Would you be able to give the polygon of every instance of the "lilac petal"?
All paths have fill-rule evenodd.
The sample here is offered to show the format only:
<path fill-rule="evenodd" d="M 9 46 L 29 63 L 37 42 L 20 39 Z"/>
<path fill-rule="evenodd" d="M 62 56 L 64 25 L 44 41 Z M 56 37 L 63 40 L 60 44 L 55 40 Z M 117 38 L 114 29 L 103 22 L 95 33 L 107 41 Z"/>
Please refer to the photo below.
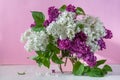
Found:
<path fill-rule="evenodd" d="M 57 42 L 59 48 L 62 50 L 68 49 L 70 46 L 70 40 L 68 39 L 60 40 L 59 38 Z"/>
<path fill-rule="evenodd" d="M 36 24 L 34 23 L 30 25 L 31 28 L 36 26 Z"/>
<path fill-rule="evenodd" d="M 111 39 L 113 36 L 112 32 L 110 30 L 106 29 L 106 36 L 103 37 L 106 39 Z"/>
<path fill-rule="evenodd" d="M 70 4 L 69 4 L 66 9 L 67 11 L 71 12 L 75 12 L 76 11 L 75 6 L 74 6 Z"/>
<path fill-rule="evenodd" d="M 96 56 L 93 56 L 95 55 L 91 52 L 89 53 L 84 57 L 84 62 L 85 60 L 87 64 L 92 67 L 96 65 L 96 60 L 97 60 Z"/>
<path fill-rule="evenodd" d="M 59 10 L 53 6 L 51 7 L 49 7 L 48 12 L 49 18 L 49 22 L 55 21 L 55 20 L 59 15 Z"/>
<path fill-rule="evenodd" d="M 102 39 L 98 40 L 98 45 L 100 46 L 100 50 L 106 49 L 106 46 L 104 40 L 101 38 Z"/>
<path fill-rule="evenodd" d="M 45 28 L 46 27 L 49 25 L 49 21 L 47 20 L 45 20 L 43 24 Z"/>

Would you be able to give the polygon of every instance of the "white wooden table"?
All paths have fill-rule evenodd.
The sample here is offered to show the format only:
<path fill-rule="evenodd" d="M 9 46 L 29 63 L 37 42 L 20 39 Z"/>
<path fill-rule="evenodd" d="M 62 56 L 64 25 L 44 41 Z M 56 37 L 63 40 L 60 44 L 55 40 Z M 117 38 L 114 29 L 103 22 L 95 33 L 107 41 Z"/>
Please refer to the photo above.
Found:
<path fill-rule="evenodd" d="M 51 73 L 51 70 L 55 68 L 56 72 L 58 69 L 59 68 L 52 67 L 49 70 L 45 68 L 40 68 L 36 65 L 0 65 L 0 80 L 120 80 L 120 65 L 112 65 L 113 71 L 114 72 L 110 73 L 104 77 L 101 78 L 95 77 L 79 76 L 75 76 L 70 73 L 63 73 L 65 74 L 57 73 Z M 25 74 L 24 75 L 20 75 L 17 73 L 24 73 L 25 71 Z"/>

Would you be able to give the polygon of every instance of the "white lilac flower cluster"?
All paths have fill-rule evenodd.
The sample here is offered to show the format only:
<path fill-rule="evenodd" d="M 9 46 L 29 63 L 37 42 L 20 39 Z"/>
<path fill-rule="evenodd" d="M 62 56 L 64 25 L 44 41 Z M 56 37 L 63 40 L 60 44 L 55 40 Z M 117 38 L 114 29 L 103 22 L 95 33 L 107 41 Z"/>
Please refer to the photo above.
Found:
<path fill-rule="evenodd" d="M 97 17 L 87 16 L 89 15 L 85 16 L 84 16 L 82 20 L 80 20 L 80 23 L 85 26 L 84 27 L 82 30 L 88 37 L 86 43 L 87 45 L 91 47 L 91 51 L 94 52 L 100 49 L 100 46 L 98 44 L 98 40 L 99 40 L 106 35 L 106 32 L 103 24 Z"/>
<path fill-rule="evenodd" d="M 45 51 L 46 47 L 47 46 L 49 42 L 48 41 L 48 36 L 45 31 L 36 32 L 31 29 L 29 29 L 25 31 L 23 35 L 22 33 L 21 40 L 21 42 L 26 42 L 25 46 L 24 47 L 28 52 L 35 51 L 40 51 L 38 50 Z"/>
<path fill-rule="evenodd" d="M 56 20 L 57 21 L 51 21 L 53 22 L 49 24 L 49 27 L 48 25 L 46 29 L 48 33 L 48 34 L 52 34 L 52 37 L 53 35 L 56 39 L 57 41 L 58 38 L 63 39 L 70 38 L 68 39 L 73 39 L 75 35 L 76 31 L 74 30 L 76 29 L 75 16 L 76 16 L 75 13 L 66 11 L 65 11 L 61 13 Z"/>

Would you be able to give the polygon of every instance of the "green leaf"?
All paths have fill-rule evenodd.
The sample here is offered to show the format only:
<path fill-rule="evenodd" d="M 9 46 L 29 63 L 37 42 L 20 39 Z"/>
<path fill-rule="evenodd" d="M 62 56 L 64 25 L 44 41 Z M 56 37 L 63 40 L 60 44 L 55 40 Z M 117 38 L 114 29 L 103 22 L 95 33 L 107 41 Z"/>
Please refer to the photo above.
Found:
<path fill-rule="evenodd" d="M 102 69 L 104 75 L 107 74 L 107 71 L 104 69 Z"/>
<path fill-rule="evenodd" d="M 50 58 L 52 55 L 52 53 L 48 51 L 36 51 L 36 52 L 42 59 L 45 58 L 51 59 Z"/>
<path fill-rule="evenodd" d="M 51 52 L 45 52 L 44 54 L 44 58 L 45 57 L 49 59 L 51 58 L 52 54 Z"/>
<path fill-rule="evenodd" d="M 50 59 L 46 58 L 44 58 L 42 62 L 44 66 L 46 66 L 48 69 L 50 66 Z"/>
<path fill-rule="evenodd" d="M 32 56 L 32 60 L 37 60 L 39 58 L 37 54 L 36 56 Z"/>
<path fill-rule="evenodd" d="M 62 8 L 61 6 L 59 10 L 63 12 L 64 11 L 66 10 L 66 5 L 63 5 Z"/>
<path fill-rule="evenodd" d="M 54 42 L 54 37 L 51 35 L 49 35 L 49 41 L 52 45 Z"/>
<path fill-rule="evenodd" d="M 45 56 L 44 55 L 46 54 L 45 51 L 36 51 L 37 55 L 42 59 L 44 59 Z"/>
<path fill-rule="evenodd" d="M 112 68 L 108 65 L 104 65 L 104 67 L 102 69 L 103 73 L 106 74 L 109 72 L 112 72 Z"/>
<path fill-rule="evenodd" d="M 86 73 L 90 71 L 90 67 L 89 66 L 85 66 L 84 69 L 84 73 Z"/>
<path fill-rule="evenodd" d="M 76 25 L 81 29 L 85 28 L 84 27 L 84 26 L 85 25 L 81 24 Z"/>
<path fill-rule="evenodd" d="M 31 59 L 35 60 L 39 67 L 40 66 L 41 68 L 42 62 L 42 58 L 41 60 L 40 56 L 36 55 L 38 56 L 36 56 Z"/>
<path fill-rule="evenodd" d="M 53 54 L 52 59 L 53 62 L 59 64 L 65 63 L 60 59 L 58 58 L 56 54 Z"/>
<path fill-rule="evenodd" d="M 43 51 L 35 51 L 38 55 L 41 54 L 43 54 Z"/>
<path fill-rule="evenodd" d="M 98 60 L 95 66 L 95 67 L 100 66 L 100 65 L 105 63 L 107 61 L 105 60 L 99 60 L 99 62 Z"/>
<path fill-rule="evenodd" d="M 103 77 L 104 75 L 102 69 L 98 68 L 91 68 L 89 72 L 87 72 L 87 76 L 88 75 L 92 77 Z"/>
<path fill-rule="evenodd" d="M 32 11 L 32 15 L 37 26 L 41 27 L 42 25 L 43 27 L 43 23 L 45 19 L 45 18 L 44 14 L 41 12 L 36 11 Z"/>
<path fill-rule="evenodd" d="M 85 13 L 83 9 L 79 7 L 77 7 L 76 12 L 78 15 L 85 15 Z"/>
<path fill-rule="evenodd" d="M 72 73 L 75 75 L 82 75 L 84 71 L 84 64 L 83 64 L 78 61 L 73 65 L 73 68 Z"/>
<path fill-rule="evenodd" d="M 111 72 L 112 72 L 112 68 L 108 65 L 105 65 L 103 68 L 103 70 L 107 71 L 108 73 L 108 71 Z"/>
<path fill-rule="evenodd" d="M 45 30 L 45 28 L 44 27 L 40 27 L 34 26 L 36 27 L 32 27 L 32 30 L 38 32 L 43 31 L 41 30 Z"/>
<path fill-rule="evenodd" d="M 47 45 L 47 51 L 50 52 L 57 54 L 61 53 L 60 52 L 59 48 L 57 48 L 54 44 L 50 43 Z"/>
<path fill-rule="evenodd" d="M 50 67 L 50 56 L 52 56 L 48 53 L 43 52 L 45 51 L 36 51 L 37 55 L 38 56 L 33 57 L 32 59 L 36 61 L 36 64 L 37 62 L 40 67 L 42 64 L 48 68 Z"/>

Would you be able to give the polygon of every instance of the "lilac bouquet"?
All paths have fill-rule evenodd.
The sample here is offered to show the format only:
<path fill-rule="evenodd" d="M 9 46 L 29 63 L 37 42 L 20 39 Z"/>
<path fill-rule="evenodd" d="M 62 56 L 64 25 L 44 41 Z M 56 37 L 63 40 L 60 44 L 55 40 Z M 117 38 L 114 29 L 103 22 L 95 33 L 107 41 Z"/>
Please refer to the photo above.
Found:
<path fill-rule="evenodd" d="M 60 67 L 61 72 L 63 72 L 61 65 L 62 64 L 66 64 L 68 58 L 72 63 L 73 67 L 72 72 L 74 75 L 86 75 L 96 77 L 100 77 L 104 76 L 108 72 L 112 71 L 111 67 L 110 66 L 106 64 L 101 68 L 99 66 L 105 63 L 106 60 L 101 60 L 97 61 L 97 57 L 93 54 L 97 51 L 101 50 L 106 49 L 106 45 L 105 44 L 104 39 L 111 39 L 112 37 L 113 36 L 111 31 L 105 28 L 103 24 L 99 19 L 99 18 L 87 15 L 82 8 L 78 7 L 76 7 L 70 4 L 69 6 L 64 5 L 61 7 L 59 9 L 53 6 L 51 7 L 49 7 L 48 12 L 49 18 L 45 20 L 45 17 L 43 13 L 41 12 L 36 11 L 32 11 L 32 15 L 34 20 L 34 24 L 31 24 L 31 28 L 30 28 L 23 33 L 25 34 L 22 34 L 21 41 L 26 43 L 24 47 L 27 51 L 31 52 L 34 51 L 36 52 L 36 56 L 33 57 L 33 61 L 34 59 L 38 64 L 39 66 L 43 65 L 49 68 L 50 66 L 50 61 L 60 65 L 59 67 Z M 63 59 L 66 59 L 64 62 Z"/>

